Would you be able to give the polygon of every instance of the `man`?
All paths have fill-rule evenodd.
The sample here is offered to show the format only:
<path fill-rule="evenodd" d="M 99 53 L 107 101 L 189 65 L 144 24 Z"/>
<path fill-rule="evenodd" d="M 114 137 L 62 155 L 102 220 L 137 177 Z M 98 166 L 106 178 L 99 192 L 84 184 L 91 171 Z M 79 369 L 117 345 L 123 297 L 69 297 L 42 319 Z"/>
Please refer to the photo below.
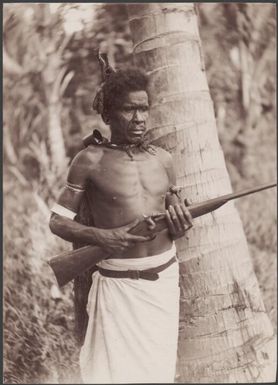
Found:
<path fill-rule="evenodd" d="M 103 140 L 100 135 L 74 158 L 70 167 L 66 186 L 53 210 L 50 225 L 51 230 L 65 240 L 97 245 L 107 250 L 109 258 L 98 263 L 98 270 L 93 275 L 93 282 L 88 298 L 87 308 L 89 319 L 85 340 L 81 350 L 80 361 L 82 379 L 86 383 L 174 382 L 177 347 L 179 304 L 178 267 L 173 239 L 183 236 L 188 228 L 192 226 L 191 217 L 187 208 L 175 195 L 175 175 L 170 154 L 163 149 L 149 145 L 145 139 L 147 129 L 146 124 L 149 112 L 149 103 L 147 91 L 148 80 L 145 74 L 137 70 L 132 69 L 112 73 L 102 86 L 98 110 L 111 130 L 111 142 Z M 165 203 L 168 228 L 154 236 L 140 236 L 130 234 L 130 230 L 144 217 L 165 211 Z M 95 226 L 86 226 L 73 221 L 85 193 Z M 150 229 L 156 225 L 149 221 Z M 170 201 L 175 203 L 169 206 Z"/>

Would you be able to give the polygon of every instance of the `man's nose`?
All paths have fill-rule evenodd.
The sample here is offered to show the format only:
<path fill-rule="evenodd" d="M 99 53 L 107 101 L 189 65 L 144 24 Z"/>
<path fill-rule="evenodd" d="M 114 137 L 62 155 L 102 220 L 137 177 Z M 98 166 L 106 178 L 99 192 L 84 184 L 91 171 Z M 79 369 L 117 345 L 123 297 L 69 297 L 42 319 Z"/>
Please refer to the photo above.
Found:
<path fill-rule="evenodd" d="M 144 121 L 144 119 L 143 115 L 139 110 L 135 110 L 134 112 L 133 119 L 135 122 L 140 122 Z"/>

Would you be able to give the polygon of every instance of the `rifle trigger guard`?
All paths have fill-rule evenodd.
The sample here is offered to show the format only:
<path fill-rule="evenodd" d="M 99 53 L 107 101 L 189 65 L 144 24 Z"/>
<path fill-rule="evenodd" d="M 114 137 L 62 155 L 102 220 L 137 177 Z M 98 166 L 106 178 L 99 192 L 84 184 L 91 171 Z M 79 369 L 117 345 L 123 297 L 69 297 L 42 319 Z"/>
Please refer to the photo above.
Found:
<path fill-rule="evenodd" d="M 161 219 L 165 218 L 165 214 L 161 213 L 157 213 L 159 214 L 154 214 L 151 216 L 154 221 L 156 222 L 160 220 Z"/>
<path fill-rule="evenodd" d="M 153 214 L 148 216 L 144 214 L 143 215 L 144 221 L 148 222 L 146 221 L 149 219 L 150 219 L 154 221 L 154 222 L 158 222 L 157 221 L 164 218 L 165 216 L 165 214 L 161 213 L 156 213 L 158 214 Z"/>

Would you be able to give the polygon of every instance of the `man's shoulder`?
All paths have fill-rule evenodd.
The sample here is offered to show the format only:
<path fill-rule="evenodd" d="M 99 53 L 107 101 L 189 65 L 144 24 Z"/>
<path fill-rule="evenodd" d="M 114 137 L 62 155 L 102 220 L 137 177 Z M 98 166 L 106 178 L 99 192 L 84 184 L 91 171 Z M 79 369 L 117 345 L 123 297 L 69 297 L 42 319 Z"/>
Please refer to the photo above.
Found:
<path fill-rule="evenodd" d="M 76 154 L 71 163 L 72 166 L 78 166 L 76 165 L 83 166 L 81 165 L 86 166 L 86 165 L 90 166 L 93 164 L 97 164 L 100 160 L 102 158 L 103 150 L 100 146 L 92 145 L 90 145 L 85 148 L 81 150 Z"/>
<path fill-rule="evenodd" d="M 172 157 L 170 153 L 161 147 L 155 146 L 152 147 L 155 149 L 156 155 L 165 166 L 165 167 L 169 167 L 172 163 Z"/>
<path fill-rule="evenodd" d="M 153 145 L 151 145 L 155 150 L 156 151 L 160 154 L 166 157 L 171 157 L 171 155 L 168 151 L 163 148 L 159 146 Z"/>
<path fill-rule="evenodd" d="M 69 169 L 68 176 L 68 181 L 80 186 L 84 186 L 86 180 L 92 178 L 94 174 L 94 170 L 96 170 L 100 161 L 102 157 L 101 151 L 95 146 L 88 146 L 77 153 L 71 162 Z"/>

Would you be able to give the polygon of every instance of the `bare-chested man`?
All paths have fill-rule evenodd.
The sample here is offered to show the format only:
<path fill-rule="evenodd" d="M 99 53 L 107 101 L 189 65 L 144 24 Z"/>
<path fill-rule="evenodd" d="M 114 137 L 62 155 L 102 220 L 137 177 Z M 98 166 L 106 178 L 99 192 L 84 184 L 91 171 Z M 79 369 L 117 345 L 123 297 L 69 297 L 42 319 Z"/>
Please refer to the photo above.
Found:
<path fill-rule="evenodd" d="M 89 319 L 84 345 L 81 350 L 80 361 L 82 377 L 85 383 L 174 382 L 177 341 L 179 300 L 178 269 L 173 240 L 184 235 L 186 230 L 192 226 L 190 214 L 185 205 L 177 199 L 175 205 L 167 207 L 166 214 L 169 228 L 153 237 L 146 237 L 129 234 L 129 230 L 144 216 L 164 212 L 166 194 L 176 182 L 171 155 L 163 149 L 148 145 L 144 139 L 147 129 L 146 124 L 149 112 L 146 75 L 136 70 L 114 72 L 103 85 L 103 108 L 101 112 L 105 122 L 109 124 L 111 131 L 111 141 L 89 146 L 77 154 L 70 167 L 66 186 L 54 208 L 50 223 L 51 231 L 69 242 L 82 242 L 100 246 L 110 252 L 110 257 L 98 264 L 99 270 L 93 274 L 93 283 L 89 295 L 87 308 Z M 85 226 L 73 220 L 85 192 L 89 203 L 90 213 L 94 221 L 94 227 Z M 159 278 L 153 281 L 135 274 L 139 271 L 155 272 Z"/>

